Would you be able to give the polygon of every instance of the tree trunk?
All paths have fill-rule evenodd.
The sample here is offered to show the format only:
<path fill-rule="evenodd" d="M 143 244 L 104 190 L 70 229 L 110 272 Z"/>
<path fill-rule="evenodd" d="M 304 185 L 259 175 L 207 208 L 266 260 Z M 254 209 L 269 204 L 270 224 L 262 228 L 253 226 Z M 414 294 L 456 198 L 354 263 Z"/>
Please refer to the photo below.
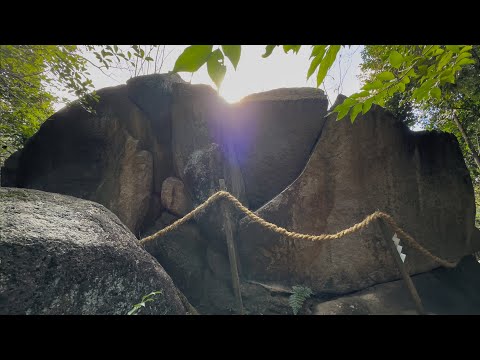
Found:
<path fill-rule="evenodd" d="M 476 152 L 474 147 L 464 130 L 462 125 L 458 119 L 458 118 L 455 112 L 453 114 L 453 119 L 459 130 L 462 135 L 463 138 L 471 152 L 472 155 L 478 168 L 480 169 L 480 158 L 478 153 Z"/>

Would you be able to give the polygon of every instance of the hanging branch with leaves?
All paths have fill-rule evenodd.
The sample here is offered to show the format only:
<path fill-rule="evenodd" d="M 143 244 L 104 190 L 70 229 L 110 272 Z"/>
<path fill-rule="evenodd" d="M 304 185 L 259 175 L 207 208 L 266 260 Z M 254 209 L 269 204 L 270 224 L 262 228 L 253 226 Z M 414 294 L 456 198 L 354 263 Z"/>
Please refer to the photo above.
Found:
<path fill-rule="evenodd" d="M 465 66 L 475 62 L 472 58 L 472 45 L 387 45 L 384 60 L 384 70 L 366 83 L 360 91 L 350 96 L 334 108 L 332 112 L 337 113 L 338 121 L 349 114 L 352 123 L 360 113 L 364 114 L 369 111 L 373 104 L 384 106 L 386 101 L 395 94 L 404 92 L 411 81 L 416 80 L 413 90 L 413 98 L 418 101 L 426 99 L 440 99 L 442 95 L 441 86 L 446 83 L 455 83 L 458 72 Z M 224 57 L 228 57 L 236 70 L 241 54 L 241 45 L 221 45 L 216 48 L 212 45 L 193 45 L 186 48 L 176 61 L 173 72 L 196 72 L 206 63 L 209 76 L 219 89 L 226 73 Z M 307 73 L 307 80 L 316 73 L 316 82 L 317 88 L 323 83 L 328 72 L 334 63 L 343 45 L 311 45 L 310 63 Z M 283 50 L 286 54 L 291 51 L 297 55 L 303 45 L 282 45 Z M 279 45 L 267 45 L 262 58 L 268 58 Z"/>

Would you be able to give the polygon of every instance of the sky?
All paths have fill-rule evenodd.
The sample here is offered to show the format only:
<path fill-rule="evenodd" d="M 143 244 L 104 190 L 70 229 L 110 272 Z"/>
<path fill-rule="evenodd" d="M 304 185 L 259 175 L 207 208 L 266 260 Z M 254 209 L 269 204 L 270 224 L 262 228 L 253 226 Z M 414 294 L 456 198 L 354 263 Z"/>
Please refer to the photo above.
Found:
<path fill-rule="evenodd" d="M 261 56 L 265 50 L 265 45 L 243 45 L 240 61 L 236 71 L 226 58 L 227 72 L 218 94 L 227 101 L 233 103 L 250 94 L 285 87 L 315 87 L 315 74 L 307 82 L 306 75 L 310 63 L 309 58 L 311 51 L 310 46 L 303 46 L 298 54 L 285 54 L 282 49 L 276 48 L 270 57 L 265 59 Z M 336 61 L 329 73 L 322 88 L 327 94 L 331 103 L 333 103 L 338 94 L 350 95 L 359 90 L 362 84 L 359 79 L 361 59 L 360 55 L 362 46 L 355 45 L 350 48 L 344 48 L 340 51 Z M 95 89 L 124 84 L 132 75 L 128 70 L 112 69 L 107 72 L 107 76 L 90 64 L 89 69 Z M 165 50 L 166 57 L 160 72 L 167 72 L 173 69 L 175 61 L 188 45 L 166 45 Z M 179 73 L 185 81 L 190 81 L 194 84 L 207 84 L 215 87 L 208 75 L 205 65 L 200 70 L 193 74 L 187 73 Z M 60 109 L 65 104 L 56 104 L 56 110 Z M 119 46 L 125 48 L 129 46 Z"/>

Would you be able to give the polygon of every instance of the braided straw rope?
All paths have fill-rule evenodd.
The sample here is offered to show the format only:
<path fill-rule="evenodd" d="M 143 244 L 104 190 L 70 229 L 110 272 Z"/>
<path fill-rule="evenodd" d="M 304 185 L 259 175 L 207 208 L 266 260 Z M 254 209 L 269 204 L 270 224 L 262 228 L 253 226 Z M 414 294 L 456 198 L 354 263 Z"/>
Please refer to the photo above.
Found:
<path fill-rule="evenodd" d="M 314 235 L 292 232 L 282 227 L 280 227 L 261 218 L 242 204 L 236 197 L 225 191 L 218 191 L 207 199 L 207 200 L 183 217 L 166 227 L 151 235 L 140 240 L 140 244 L 144 244 L 157 238 L 163 236 L 172 231 L 193 218 L 199 213 L 221 198 L 229 200 L 236 208 L 242 212 L 254 222 L 278 234 L 294 239 L 317 241 L 338 239 L 356 232 L 364 228 L 377 219 L 383 219 L 399 236 L 407 241 L 409 245 L 442 266 L 449 268 L 454 268 L 458 262 L 451 262 L 440 258 L 434 255 L 422 246 L 411 236 L 398 226 L 391 216 L 381 211 L 376 211 L 368 216 L 360 222 L 348 228 L 333 234 L 326 234 Z"/>

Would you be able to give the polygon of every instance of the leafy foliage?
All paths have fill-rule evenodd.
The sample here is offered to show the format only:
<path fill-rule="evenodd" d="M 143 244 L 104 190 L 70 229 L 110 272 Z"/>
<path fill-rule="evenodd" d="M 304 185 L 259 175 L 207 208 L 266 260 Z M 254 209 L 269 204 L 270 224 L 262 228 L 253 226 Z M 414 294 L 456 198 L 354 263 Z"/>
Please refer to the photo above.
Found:
<path fill-rule="evenodd" d="M 92 100 L 97 100 L 87 67 L 88 63 L 103 71 L 123 62 L 137 70 L 139 59 L 143 62 L 149 62 L 153 60 L 140 45 L 132 45 L 127 52 L 115 45 L 89 45 L 85 46 L 69 45 L 0 45 L 0 163 L 13 152 L 23 145 L 25 141 L 37 131 L 40 126 L 53 112 L 53 104 L 57 101 L 70 102 L 65 96 L 53 96 L 54 91 L 58 93 L 66 93 L 78 99 L 87 110 L 92 111 L 90 104 Z"/>
<path fill-rule="evenodd" d="M 155 296 L 158 295 L 162 294 L 162 291 L 154 291 L 147 295 L 143 296 L 140 303 L 134 305 L 132 309 L 126 314 L 129 315 L 137 315 L 140 313 L 141 309 L 146 307 L 146 303 L 151 302 L 155 300 Z"/>
<path fill-rule="evenodd" d="M 217 87 L 220 87 L 226 72 L 226 67 L 224 64 L 224 56 L 222 52 L 218 49 L 211 53 L 211 55 L 207 61 L 207 68 L 209 75 L 215 83 Z"/>
<path fill-rule="evenodd" d="M 433 127 L 448 131 L 452 124 L 446 120 L 448 112 L 436 110 L 449 108 L 450 114 L 455 114 L 468 136 L 476 136 L 478 128 L 474 123 L 478 122 L 477 102 L 478 86 L 478 63 L 473 58 L 475 48 L 470 45 L 391 45 L 379 46 L 369 45 L 363 55 L 364 61 L 365 84 L 360 92 L 352 95 L 334 109 L 338 120 L 348 116 L 352 122 L 362 113 L 366 113 L 374 103 L 396 110 L 396 115 L 413 123 L 419 109 L 438 120 L 432 121 Z M 86 65 L 92 64 L 101 70 L 119 68 L 121 64 L 134 69 L 134 75 L 146 64 L 154 62 L 156 72 L 159 45 L 144 46 L 132 45 L 127 50 L 116 45 L 90 45 L 86 46 L 66 45 L 1 45 L 0 53 L 0 159 L 22 145 L 27 138 L 37 131 L 42 122 L 53 112 L 52 104 L 59 99 L 51 94 L 53 89 L 66 90 L 75 97 L 88 109 L 89 100 L 96 98 Z M 219 88 L 227 71 L 225 56 L 237 69 L 241 56 L 241 45 L 193 45 L 186 48 L 176 61 L 174 72 L 195 72 L 206 64 L 209 76 Z M 321 85 L 338 54 L 345 45 L 311 45 L 310 63 L 306 77 L 316 76 L 317 87 Z M 303 45 L 267 45 L 263 57 L 269 57 L 277 47 L 288 53 L 298 53 Z M 476 162 L 472 146 L 467 144 L 470 151 L 466 161 Z"/>
<path fill-rule="evenodd" d="M 241 53 L 241 46 L 239 45 L 222 45 L 222 50 L 225 55 L 231 62 L 235 69 L 237 68 L 240 59 Z"/>
<path fill-rule="evenodd" d="M 405 87 L 405 91 L 386 96 L 385 106 L 400 119 L 406 122 L 409 126 L 416 125 L 429 130 L 439 130 L 453 133 L 458 141 L 475 187 L 477 210 L 476 225 L 480 226 L 480 196 L 478 192 L 480 188 L 480 164 L 479 160 L 480 148 L 480 68 L 478 53 L 480 46 L 434 46 L 429 50 L 433 58 L 418 64 L 418 72 L 422 71 L 437 81 L 429 84 L 431 90 L 425 89 L 427 80 L 423 79 L 425 75 L 414 77 L 409 77 L 410 81 Z M 391 65 L 384 63 L 388 54 L 392 52 L 391 48 L 383 46 L 369 45 L 364 48 L 362 54 L 363 62 L 362 66 L 363 74 L 363 80 L 368 84 Z M 418 47 L 409 45 L 409 49 L 397 51 L 403 54 L 418 52 Z"/>
<path fill-rule="evenodd" d="M 363 70 L 374 70 L 367 79 L 366 83 L 359 92 L 350 96 L 350 101 L 346 101 L 332 110 L 338 113 L 337 119 L 341 119 L 359 104 L 362 104 L 362 113 L 367 112 L 372 103 L 385 106 L 387 100 L 391 99 L 394 95 L 408 91 L 410 92 L 409 98 L 413 101 L 418 103 L 436 101 L 442 101 L 442 88 L 447 84 L 455 84 L 456 78 L 460 70 L 464 67 L 475 62 L 472 58 L 472 45 L 386 45 L 384 46 L 375 46 L 368 55 L 375 60 L 369 62 L 368 56 L 364 56 Z M 355 120 L 356 114 L 351 112 L 351 121 Z"/>
<path fill-rule="evenodd" d="M 360 91 L 350 96 L 332 110 L 339 120 L 349 115 L 350 120 L 354 122 L 358 115 L 367 113 L 374 104 L 389 108 L 395 115 L 410 125 L 416 124 L 418 113 L 426 114 L 432 119 L 433 128 L 454 132 L 451 121 L 445 120 L 453 117 L 458 120 L 456 126 L 461 133 L 475 131 L 478 145 L 478 129 L 477 125 L 479 116 L 477 98 L 480 93 L 478 85 L 479 73 L 468 76 L 462 76 L 478 66 L 478 62 L 473 59 L 474 49 L 473 45 L 368 45 L 363 55 L 364 85 Z M 232 49 L 222 46 L 223 51 L 207 45 L 196 45 L 187 48 L 177 61 L 174 71 L 196 71 L 207 62 L 208 74 L 219 88 L 227 70 L 223 63 L 223 54 L 229 57 L 236 69 L 241 53 L 240 46 L 235 47 L 235 59 L 231 59 Z M 321 85 L 343 45 L 312 45 L 307 79 L 316 73 L 317 87 Z M 267 45 L 262 58 L 268 58 L 278 46 L 286 53 L 291 52 L 298 53 L 302 45 Z M 471 141 L 465 140 L 463 146 L 471 151 L 464 153 L 467 161 L 480 167 L 479 151 L 474 150 Z M 479 171 L 471 169 L 476 179 Z M 461 78 L 460 84 L 455 83 Z"/>
<path fill-rule="evenodd" d="M 23 46 L 1 45 L 0 50 L 0 114 L 1 158 L 7 156 L 12 152 L 38 129 L 41 123 L 53 112 L 52 103 L 54 98 L 47 89 L 47 85 L 53 80 L 49 77 L 45 77 L 41 75 L 49 71 L 59 76 L 64 76 L 68 73 L 73 74 L 74 80 L 81 69 L 82 64 L 75 63 L 70 57 L 66 57 L 67 52 L 75 51 L 75 47 L 69 46 L 62 47 L 50 46 Z M 58 65 L 62 62 L 63 66 Z"/>
<path fill-rule="evenodd" d="M 183 52 L 178 58 L 175 64 L 173 71 L 176 72 L 195 72 L 203 65 L 204 65 L 212 54 L 213 45 L 193 45 L 186 48 Z"/>
<path fill-rule="evenodd" d="M 414 101 L 442 100 L 442 86 L 446 84 L 454 84 L 459 71 L 464 67 L 476 63 L 472 58 L 472 45 L 386 45 L 376 47 L 377 58 L 374 55 L 376 68 L 382 71 L 376 71 L 359 92 L 352 95 L 333 109 L 339 120 L 350 114 L 350 119 L 352 123 L 360 113 L 366 114 L 374 103 L 383 107 L 393 96 L 409 90 Z M 209 45 L 194 45 L 187 48 L 179 57 L 173 71 L 184 71 L 195 72 L 206 63 L 210 77 L 215 83 L 219 87 L 225 75 L 226 69 L 221 61 L 226 54 L 236 69 L 241 52 L 240 46 L 229 46 L 223 45 L 217 49 Z M 343 45 L 311 45 L 312 52 L 310 58 L 311 62 L 307 72 L 307 79 L 316 73 L 317 87 L 322 84 Z M 285 53 L 291 52 L 298 53 L 302 45 L 283 45 L 282 48 Z M 268 58 L 279 45 L 267 45 L 262 58 Z"/>
<path fill-rule="evenodd" d="M 181 55 L 176 60 L 173 71 L 176 72 L 195 72 L 205 64 L 207 64 L 207 70 L 210 77 L 219 89 L 226 73 L 226 67 L 224 63 L 224 58 L 226 55 L 236 70 L 241 54 L 241 45 L 222 45 L 214 50 L 212 45 L 191 45 L 185 49 Z"/>
<path fill-rule="evenodd" d="M 292 309 L 294 314 L 297 315 L 300 310 L 303 306 L 304 302 L 313 294 L 312 290 L 308 287 L 302 286 L 293 286 L 292 288 L 293 292 L 291 296 L 289 298 L 289 303 Z"/>

